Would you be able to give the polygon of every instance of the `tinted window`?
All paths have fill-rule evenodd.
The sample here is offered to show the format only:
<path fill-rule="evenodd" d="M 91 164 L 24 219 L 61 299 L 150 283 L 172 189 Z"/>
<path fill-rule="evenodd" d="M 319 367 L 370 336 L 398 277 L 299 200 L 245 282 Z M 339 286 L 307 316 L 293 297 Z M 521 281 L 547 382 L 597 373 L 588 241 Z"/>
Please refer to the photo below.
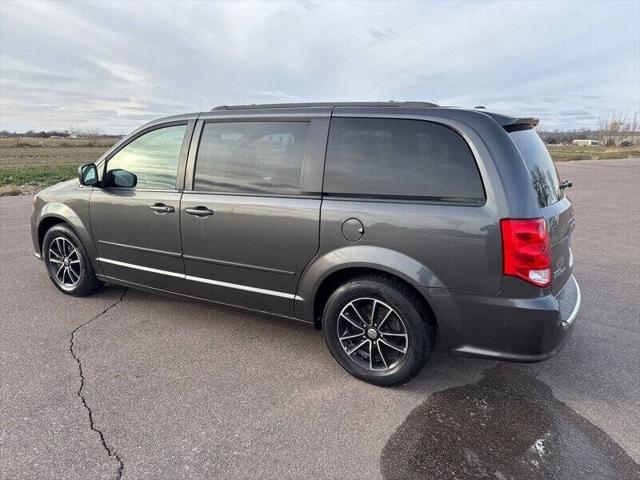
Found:
<path fill-rule="evenodd" d="M 148 189 L 176 189 L 177 168 L 186 125 L 161 128 L 148 132 L 127 145 L 108 161 L 107 170 L 122 169 L 134 173 L 137 177 L 137 188 Z"/>
<path fill-rule="evenodd" d="M 510 134 L 522 156 L 529 171 L 533 187 L 536 192 L 539 206 L 545 207 L 559 201 L 562 197 L 562 192 L 559 187 L 559 182 L 555 166 L 544 144 L 535 131 L 531 129 L 512 132 Z"/>
<path fill-rule="evenodd" d="M 206 123 L 203 129 L 197 156 L 193 190 L 225 192 L 294 194 L 300 192 L 300 182 L 308 124 L 304 122 L 226 122 L 222 123 Z"/>
<path fill-rule="evenodd" d="M 371 196 L 420 197 L 451 200 L 476 201 L 484 198 L 484 191 L 475 160 L 468 146 L 462 137 L 447 127 L 423 121 L 388 119 L 336 118 L 331 120 L 330 135 L 325 170 L 324 191 L 328 193 Z"/>

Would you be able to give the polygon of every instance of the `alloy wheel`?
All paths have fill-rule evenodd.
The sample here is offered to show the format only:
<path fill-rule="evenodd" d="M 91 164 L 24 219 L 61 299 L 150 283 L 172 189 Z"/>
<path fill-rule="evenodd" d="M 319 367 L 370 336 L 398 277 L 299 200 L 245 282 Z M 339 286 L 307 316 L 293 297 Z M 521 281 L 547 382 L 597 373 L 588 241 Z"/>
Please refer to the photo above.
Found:
<path fill-rule="evenodd" d="M 82 270 L 82 261 L 78 250 L 68 238 L 62 236 L 58 236 L 52 240 L 49 246 L 48 257 L 49 266 L 55 281 L 60 287 L 66 290 L 71 290 L 76 287 L 81 278 Z"/>
<path fill-rule="evenodd" d="M 339 314 L 337 325 L 338 338 L 344 351 L 350 359 L 362 367 L 369 370 L 380 371 L 391 370 L 403 360 L 408 350 L 409 340 L 406 326 L 401 316 L 389 305 L 376 298 L 363 297 L 351 301 L 344 306 Z"/>

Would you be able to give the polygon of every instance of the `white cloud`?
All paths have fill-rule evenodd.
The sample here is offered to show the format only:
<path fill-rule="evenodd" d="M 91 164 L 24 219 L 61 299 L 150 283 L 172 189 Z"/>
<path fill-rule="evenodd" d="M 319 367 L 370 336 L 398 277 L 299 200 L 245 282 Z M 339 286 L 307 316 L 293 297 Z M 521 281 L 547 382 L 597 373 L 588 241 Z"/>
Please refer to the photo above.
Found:
<path fill-rule="evenodd" d="M 92 3 L 17 3 L 3 2 L 0 6 L 0 129 L 35 129 L 90 125 L 118 132 L 129 131 L 150 118 L 192 110 L 233 103 L 348 100 L 429 100 L 444 104 L 477 105 L 540 116 L 547 128 L 593 127 L 603 112 L 640 110 L 640 5 L 636 2 L 578 3 L 516 2 L 375 2 L 371 3 L 305 2 L 194 2 L 108 2 Z"/>

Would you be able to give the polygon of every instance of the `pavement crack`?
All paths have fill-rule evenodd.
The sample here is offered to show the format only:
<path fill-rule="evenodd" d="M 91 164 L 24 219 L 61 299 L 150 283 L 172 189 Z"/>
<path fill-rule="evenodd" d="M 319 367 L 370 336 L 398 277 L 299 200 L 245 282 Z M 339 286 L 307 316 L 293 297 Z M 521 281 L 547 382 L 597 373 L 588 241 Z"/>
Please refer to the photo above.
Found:
<path fill-rule="evenodd" d="M 85 378 L 81 359 L 74 349 L 75 345 L 75 338 L 77 333 L 84 327 L 108 312 L 111 309 L 122 303 L 128 291 L 126 286 L 123 292 L 119 299 L 107 307 L 92 318 L 78 326 L 72 331 L 70 341 L 70 352 L 78 367 L 80 379 L 80 385 L 77 394 L 88 413 L 88 417 L 91 430 L 97 433 L 103 448 L 108 456 L 113 458 L 118 462 L 117 479 L 120 480 L 123 475 L 125 466 L 122 457 L 116 452 L 114 448 L 109 446 L 102 431 L 95 425 L 93 412 L 88 403 L 83 391 L 85 384 Z"/>

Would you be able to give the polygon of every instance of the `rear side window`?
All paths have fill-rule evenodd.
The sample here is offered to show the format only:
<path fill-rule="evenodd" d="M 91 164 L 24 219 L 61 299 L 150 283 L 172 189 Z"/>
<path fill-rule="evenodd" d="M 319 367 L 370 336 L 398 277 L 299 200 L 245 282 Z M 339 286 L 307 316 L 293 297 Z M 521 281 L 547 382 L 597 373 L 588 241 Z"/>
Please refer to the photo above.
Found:
<path fill-rule="evenodd" d="M 197 155 L 194 180 L 194 190 L 222 192 L 252 193 L 296 194 L 300 192 L 300 183 L 308 126 L 308 122 L 213 122 L 204 124 Z"/>
<path fill-rule="evenodd" d="M 484 201 L 484 190 L 476 163 L 468 145 L 460 135 L 447 127 L 430 122 L 399 119 L 333 118 L 331 123 L 325 170 L 324 191 L 330 194 L 365 196 L 414 197 L 438 200 L 473 202 Z"/>
<path fill-rule="evenodd" d="M 533 129 L 527 129 L 511 132 L 510 135 L 524 160 L 530 175 L 533 187 L 537 195 L 538 203 L 541 208 L 558 202 L 562 197 L 562 191 L 559 187 L 559 180 L 555 166 L 544 144 L 537 134 Z"/>

